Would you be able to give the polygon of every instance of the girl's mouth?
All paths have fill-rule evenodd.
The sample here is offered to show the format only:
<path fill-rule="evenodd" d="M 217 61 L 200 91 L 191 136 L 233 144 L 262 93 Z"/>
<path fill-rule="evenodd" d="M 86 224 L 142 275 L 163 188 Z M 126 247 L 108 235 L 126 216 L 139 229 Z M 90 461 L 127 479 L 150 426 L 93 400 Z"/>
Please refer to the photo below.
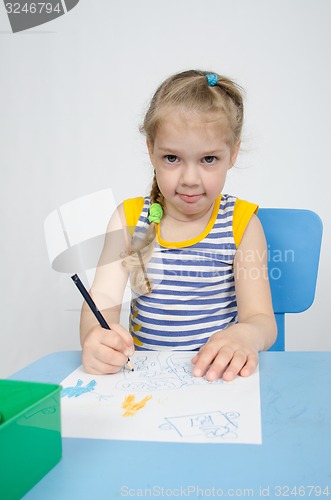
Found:
<path fill-rule="evenodd" d="M 187 203 L 195 203 L 199 201 L 203 196 L 203 194 L 198 194 L 190 195 L 186 194 L 178 193 L 178 195 L 180 198 L 182 200 Z"/>

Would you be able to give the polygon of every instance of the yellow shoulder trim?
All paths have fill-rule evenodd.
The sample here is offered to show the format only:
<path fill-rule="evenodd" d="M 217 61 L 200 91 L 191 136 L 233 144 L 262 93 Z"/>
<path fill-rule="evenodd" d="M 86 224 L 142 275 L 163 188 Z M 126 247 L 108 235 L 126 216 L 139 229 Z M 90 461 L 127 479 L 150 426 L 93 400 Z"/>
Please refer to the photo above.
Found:
<path fill-rule="evenodd" d="M 241 199 L 237 199 L 235 204 L 233 216 L 233 231 L 234 239 L 237 249 L 239 246 L 246 228 L 250 219 L 252 215 L 257 213 L 258 209 L 258 205 L 249 202 Z"/>
<path fill-rule="evenodd" d="M 124 200 L 123 204 L 126 221 L 128 228 L 129 232 L 132 236 L 142 210 L 144 203 L 144 197 L 138 197 L 136 198 L 132 198 Z"/>

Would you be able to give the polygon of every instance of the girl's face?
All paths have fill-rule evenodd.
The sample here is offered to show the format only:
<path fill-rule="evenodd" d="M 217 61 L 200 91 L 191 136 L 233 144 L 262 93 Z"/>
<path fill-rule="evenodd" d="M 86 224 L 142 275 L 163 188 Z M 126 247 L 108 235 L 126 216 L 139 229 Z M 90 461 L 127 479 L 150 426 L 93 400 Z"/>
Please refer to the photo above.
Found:
<path fill-rule="evenodd" d="M 183 111 L 172 108 L 163 118 L 157 130 L 153 146 L 148 140 L 147 144 L 151 161 L 154 167 L 159 188 L 164 197 L 166 213 L 181 220 L 194 220 L 208 212 L 217 197 L 222 191 L 228 170 L 234 165 L 239 149 L 239 142 L 232 149 L 227 141 L 225 119 L 220 115 Z"/>

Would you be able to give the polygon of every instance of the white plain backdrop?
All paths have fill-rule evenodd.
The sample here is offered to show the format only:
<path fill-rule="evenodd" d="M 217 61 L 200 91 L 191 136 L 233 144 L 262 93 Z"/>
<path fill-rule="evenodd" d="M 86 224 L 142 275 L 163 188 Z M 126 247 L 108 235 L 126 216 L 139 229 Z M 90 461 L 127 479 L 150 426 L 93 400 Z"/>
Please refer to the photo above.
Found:
<path fill-rule="evenodd" d="M 79 311 L 82 300 L 69 275 L 55 272 L 49 263 L 44 234 L 44 220 L 54 210 L 68 202 L 103 189 L 111 189 L 117 203 L 128 197 L 148 194 L 152 174 L 143 138 L 138 130 L 151 95 L 164 78 L 175 72 L 191 68 L 212 70 L 234 78 L 246 90 L 246 119 L 242 152 L 235 168 L 230 173 L 224 191 L 258 203 L 262 207 L 294 207 L 315 210 L 324 222 L 324 234 L 317 291 L 313 306 L 305 313 L 287 316 L 286 349 L 291 350 L 331 350 L 331 335 L 328 327 L 330 268 L 327 258 L 330 253 L 330 220 L 329 197 L 331 89 L 330 41 L 331 2 L 327 0 L 128 0 L 81 0 L 73 10 L 54 21 L 25 32 L 12 34 L 2 1 L 0 5 L 0 49 L 1 273 L 0 377 L 5 377 L 41 356 L 54 351 L 79 349 Z"/>

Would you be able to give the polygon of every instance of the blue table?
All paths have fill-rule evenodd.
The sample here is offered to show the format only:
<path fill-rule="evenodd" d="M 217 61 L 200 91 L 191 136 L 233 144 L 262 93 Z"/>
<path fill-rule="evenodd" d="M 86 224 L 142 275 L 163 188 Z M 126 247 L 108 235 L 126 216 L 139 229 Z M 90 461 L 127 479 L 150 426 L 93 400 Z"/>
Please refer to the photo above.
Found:
<path fill-rule="evenodd" d="M 63 439 L 63 457 L 59 464 L 53 469 L 26 495 L 26 499 L 82 500 L 124 498 L 160 498 L 248 497 L 252 498 L 305 497 L 327 499 L 331 494 L 331 352 L 266 352 L 260 354 L 261 404 L 263 445 L 217 444 L 193 444 L 95 440 L 87 439 Z M 71 351 L 51 354 L 39 360 L 14 375 L 12 379 L 58 383 L 81 364 L 80 353 Z"/>

